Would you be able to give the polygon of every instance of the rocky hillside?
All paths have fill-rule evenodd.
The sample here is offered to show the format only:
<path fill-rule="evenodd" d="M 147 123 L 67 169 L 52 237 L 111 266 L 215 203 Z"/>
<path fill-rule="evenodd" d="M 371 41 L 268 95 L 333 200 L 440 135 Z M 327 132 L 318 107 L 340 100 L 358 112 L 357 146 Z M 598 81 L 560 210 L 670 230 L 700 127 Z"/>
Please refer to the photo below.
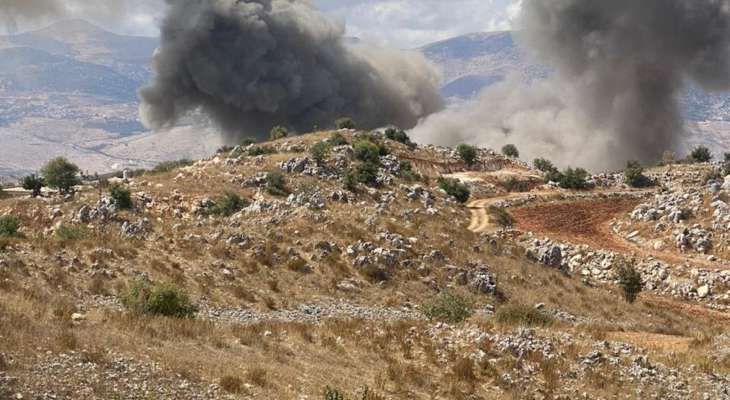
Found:
<path fill-rule="evenodd" d="M 21 399 L 470 399 L 625 398 L 648 399 L 726 399 L 730 392 L 730 336 L 727 331 L 728 282 L 724 230 L 725 183 L 701 180 L 712 165 L 672 165 L 647 172 L 659 185 L 643 190 L 624 186 L 622 173 L 590 177 L 586 190 L 575 191 L 544 183 L 543 174 L 516 160 L 479 148 L 472 160 L 449 148 L 414 146 L 402 137 L 399 143 L 377 133 L 342 130 L 230 148 L 195 163 L 142 172 L 111 187 L 88 182 L 73 195 L 61 197 L 50 193 L 36 200 L 13 190 L 0 204 L 0 398 Z M 620 277 L 627 265 L 634 265 L 644 289 L 633 304 L 624 300 Z M 685 237 L 663 239 L 675 230 Z"/>

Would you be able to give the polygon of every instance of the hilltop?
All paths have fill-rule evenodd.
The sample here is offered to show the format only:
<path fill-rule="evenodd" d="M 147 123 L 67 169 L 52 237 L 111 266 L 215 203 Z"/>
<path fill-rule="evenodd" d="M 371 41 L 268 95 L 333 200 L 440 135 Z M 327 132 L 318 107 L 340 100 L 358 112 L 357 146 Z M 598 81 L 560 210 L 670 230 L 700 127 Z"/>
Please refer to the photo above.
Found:
<path fill-rule="evenodd" d="M 0 201 L 0 215 L 18 218 L 19 232 L 0 239 L 0 397 L 75 399 L 249 399 L 330 399 L 338 397 L 372 399 L 634 398 L 649 399 L 725 398 L 730 390 L 730 337 L 727 332 L 730 279 L 728 245 L 730 180 L 723 180 L 714 164 L 670 164 L 644 172 L 655 185 L 638 189 L 625 185 L 623 173 L 588 176 L 583 190 L 564 189 L 531 166 L 488 149 L 474 149 L 473 159 L 454 149 L 410 144 L 405 136 L 344 129 L 227 148 L 204 160 L 163 165 L 116 182 L 131 192 L 132 208 L 123 210 L 107 188 L 89 181 L 72 196 L 8 197 Z M 634 304 L 624 301 L 619 271 L 632 264 L 645 287 Z"/>

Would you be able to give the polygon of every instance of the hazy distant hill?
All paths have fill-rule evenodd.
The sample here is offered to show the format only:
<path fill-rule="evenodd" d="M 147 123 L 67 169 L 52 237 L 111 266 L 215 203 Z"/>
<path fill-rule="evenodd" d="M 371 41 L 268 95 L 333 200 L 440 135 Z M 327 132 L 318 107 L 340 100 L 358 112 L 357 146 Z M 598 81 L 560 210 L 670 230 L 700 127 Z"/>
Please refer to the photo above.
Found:
<path fill-rule="evenodd" d="M 422 53 L 441 70 L 444 78 L 442 93 L 445 97 L 468 99 L 485 87 L 500 81 L 509 74 L 516 74 L 525 80 L 541 79 L 550 75 L 550 69 L 535 62 L 518 47 L 511 32 L 494 32 L 492 33 L 474 33 L 430 44 L 421 48 Z M 692 121 L 730 121 L 730 93 L 708 94 L 693 85 L 681 100 L 685 115 Z"/>

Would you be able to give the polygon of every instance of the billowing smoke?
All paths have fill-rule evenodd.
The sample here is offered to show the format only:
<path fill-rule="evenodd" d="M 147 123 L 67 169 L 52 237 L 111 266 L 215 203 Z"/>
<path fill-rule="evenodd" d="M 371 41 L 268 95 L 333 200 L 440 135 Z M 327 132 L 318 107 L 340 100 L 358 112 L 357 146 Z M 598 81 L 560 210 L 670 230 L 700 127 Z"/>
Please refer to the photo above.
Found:
<path fill-rule="evenodd" d="M 232 139 L 248 136 L 264 136 L 275 125 L 286 125 L 297 132 L 307 132 L 316 127 L 329 127 L 337 117 L 351 116 L 361 128 L 373 128 L 392 123 L 406 128 L 413 127 L 420 118 L 442 108 L 442 100 L 437 90 L 438 76 L 419 55 L 363 46 L 349 46 L 345 43 L 344 26 L 326 17 L 307 1 L 297 0 L 167 0 L 168 11 L 162 26 L 161 45 L 154 59 L 155 78 L 151 84 L 141 90 L 143 120 L 151 128 L 162 128 L 174 125 L 191 112 L 202 111 Z"/>
<path fill-rule="evenodd" d="M 523 153 L 531 157 L 548 155 L 563 164 L 581 164 L 595 169 L 617 167 L 630 158 L 649 162 L 658 161 L 663 151 L 679 148 L 685 127 L 677 98 L 690 80 L 708 91 L 730 90 L 730 0 L 523 0 L 518 38 L 544 62 L 556 70 L 550 82 L 527 84 L 503 84 L 485 91 L 477 102 L 430 118 L 414 132 L 420 140 L 445 142 L 471 141 L 495 146 L 510 142 L 523 145 Z"/>

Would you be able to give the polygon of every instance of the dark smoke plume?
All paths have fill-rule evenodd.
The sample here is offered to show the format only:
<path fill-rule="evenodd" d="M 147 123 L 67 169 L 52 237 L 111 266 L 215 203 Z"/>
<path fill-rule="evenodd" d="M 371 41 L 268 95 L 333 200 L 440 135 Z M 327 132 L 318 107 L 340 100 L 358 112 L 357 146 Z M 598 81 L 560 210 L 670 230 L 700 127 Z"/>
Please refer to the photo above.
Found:
<path fill-rule="evenodd" d="M 578 163 L 595 168 L 616 168 L 631 158 L 654 163 L 665 150 L 679 148 L 684 131 L 684 124 L 677 98 L 690 80 L 710 91 L 730 90 L 730 0 L 523 0 L 517 38 L 556 71 L 550 82 L 530 85 L 505 84 L 486 90 L 475 104 L 432 117 L 416 130 L 416 137 L 439 142 L 438 136 L 448 132 L 460 140 L 522 143 L 530 156 L 552 156 L 562 163 Z"/>
<path fill-rule="evenodd" d="M 199 110 L 212 119 L 232 139 L 244 135 L 263 136 L 275 125 L 286 125 L 299 132 L 309 131 L 316 127 L 328 127 L 337 117 L 350 116 L 364 129 L 391 124 L 412 128 L 420 118 L 442 108 L 442 101 L 437 91 L 438 78 L 422 59 L 414 55 L 362 46 L 350 47 L 344 43 L 344 27 L 326 17 L 307 1 L 297 0 L 166 0 L 169 8 L 162 27 L 161 46 L 154 57 L 155 80 L 141 91 L 143 119 L 151 129 L 172 126 L 190 112 Z"/>

